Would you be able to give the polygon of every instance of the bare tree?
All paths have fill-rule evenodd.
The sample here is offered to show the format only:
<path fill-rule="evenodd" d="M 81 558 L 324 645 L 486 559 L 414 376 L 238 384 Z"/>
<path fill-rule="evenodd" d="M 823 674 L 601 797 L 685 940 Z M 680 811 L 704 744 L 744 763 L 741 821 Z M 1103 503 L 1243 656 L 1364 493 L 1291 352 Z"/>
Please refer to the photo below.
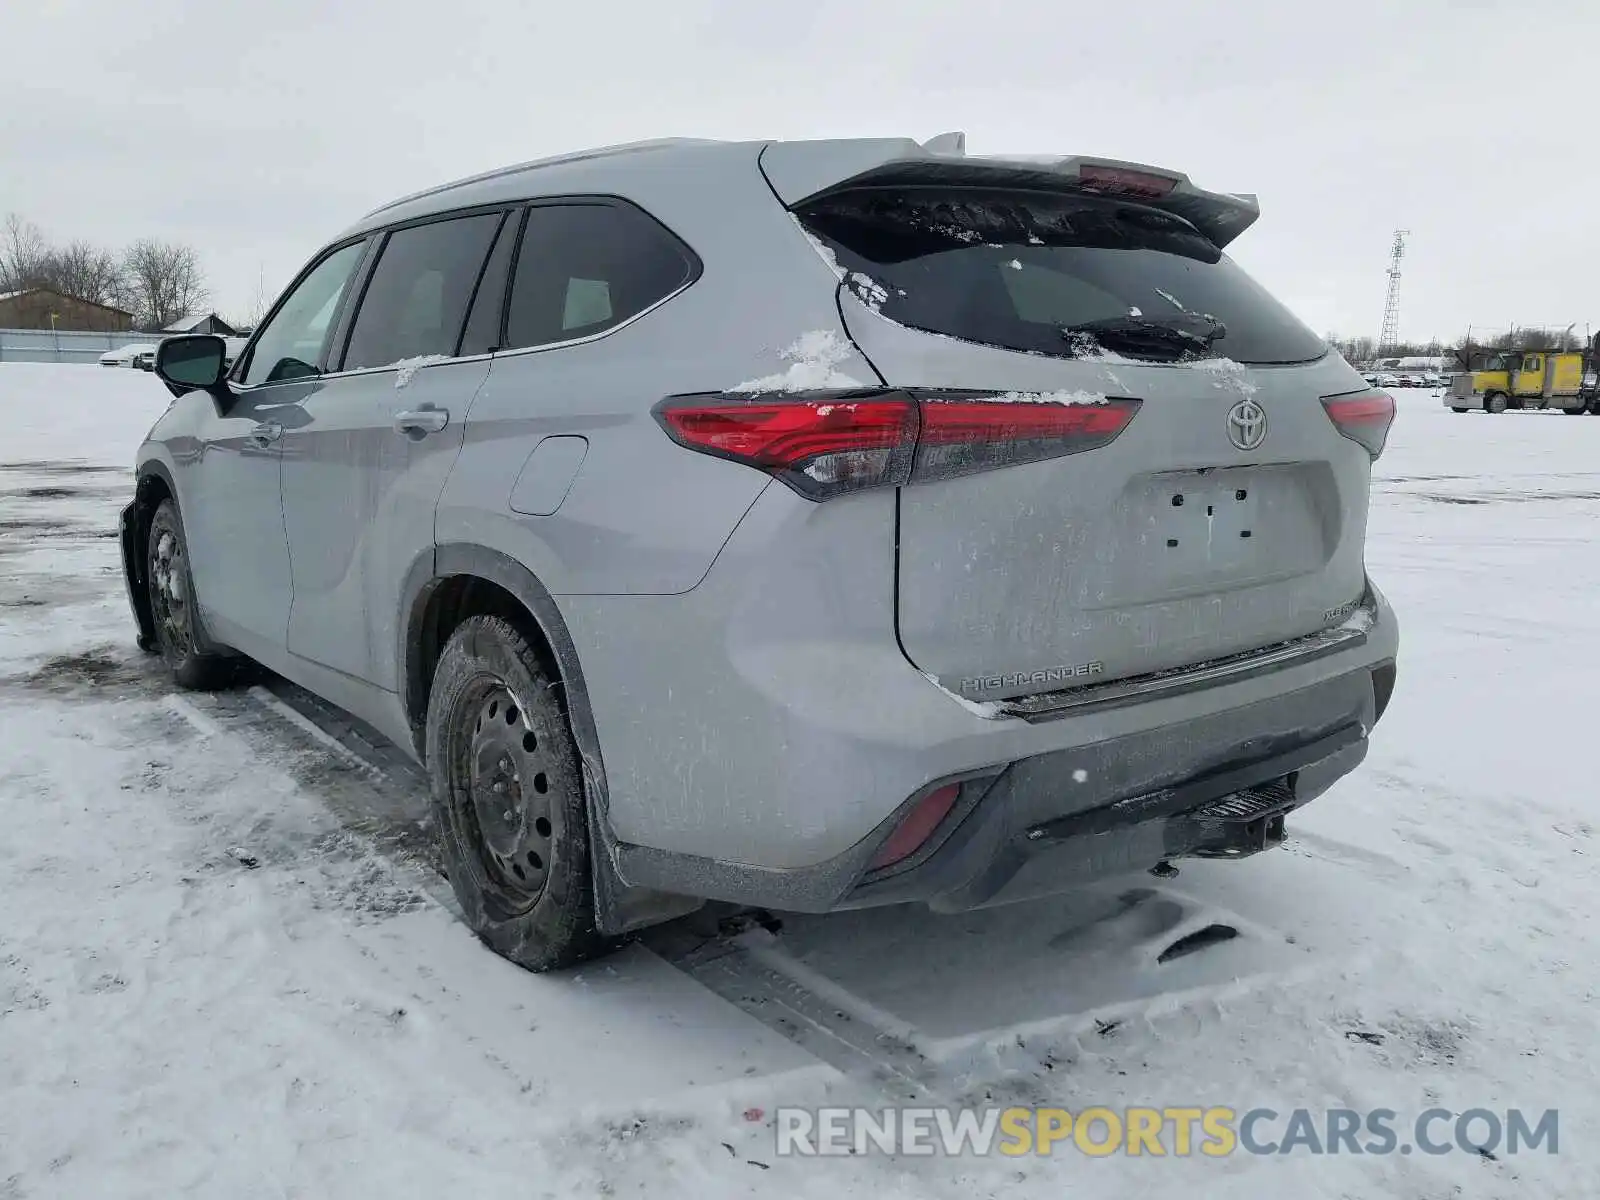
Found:
<path fill-rule="evenodd" d="M 79 240 L 47 252 L 41 271 L 42 283 L 61 293 L 99 304 L 113 304 L 120 299 L 124 289 L 122 267 L 114 253 L 90 242 Z"/>
<path fill-rule="evenodd" d="M 17 291 L 43 285 L 43 269 L 49 256 L 49 245 L 41 229 L 13 212 L 6 219 L 4 226 L 0 231 L 0 292 Z"/>
<path fill-rule="evenodd" d="M 1582 348 L 1584 339 L 1576 335 L 1570 326 L 1565 330 L 1534 327 L 1519 327 L 1482 339 L 1481 343 L 1496 349 L 1540 349 L 1573 350 Z"/>
<path fill-rule="evenodd" d="M 1376 357 L 1376 344 L 1371 336 L 1342 339 L 1330 335 L 1329 340 L 1350 363 L 1363 363 L 1371 361 Z"/>
<path fill-rule="evenodd" d="M 190 246 L 142 238 L 125 251 L 122 265 L 127 298 L 145 328 L 162 329 L 207 301 L 208 293 L 196 253 Z"/>
<path fill-rule="evenodd" d="M 275 296 L 267 290 L 263 266 L 258 269 L 258 277 L 249 306 L 245 313 L 242 328 L 255 329 L 265 318 Z"/>

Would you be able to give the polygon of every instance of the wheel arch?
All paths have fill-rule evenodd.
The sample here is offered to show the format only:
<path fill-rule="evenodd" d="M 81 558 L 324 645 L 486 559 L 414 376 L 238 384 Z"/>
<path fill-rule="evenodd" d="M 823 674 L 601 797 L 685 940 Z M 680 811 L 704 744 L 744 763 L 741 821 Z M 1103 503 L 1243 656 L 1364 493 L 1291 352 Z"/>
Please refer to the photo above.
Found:
<path fill-rule="evenodd" d="M 145 550 L 151 522 L 161 503 L 169 498 L 178 504 L 178 494 L 171 472 L 165 463 L 158 459 L 151 459 L 137 466 L 134 499 L 123 511 L 119 531 L 124 576 L 130 602 L 138 629 L 137 642 L 141 649 L 153 651 L 155 647 L 155 625 L 147 588 Z"/>
<path fill-rule="evenodd" d="M 602 811 L 605 799 L 605 777 L 593 712 L 575 643 L 552 595 L 529 569 L 501 552 L 471 544 L 447 544 L 419 557 L 408 573 L 403 588 L 397 667 L 406 717 L 419 758 L 423 755 L 427 709 L 434 667 L 452 630 L 470 615 L 492 614 L 506 617 L 529 637 L 535 649 L 561 683 L 563 703 L 583 760 L 586 786 Z"/>
<path fill-rule="evenodd" d="M 594 869 L 595 928 L 606 934 L 621 934 L 691 912 L 704 904 L 702 899 L 629 883 L 618 868 L 618 841 L 608 818 L 605 764 L 577 646 L 550 591 L 525 565 L 498 550 L 458 543 L 437 547 L 414 562 L 403 586 L 398 672 L 406 718 L 418 758 L 426 758 L 427 704 L 434 666 L 455 624 L 483 612 L 503 615 L 527 636 L 562 685 L 562 700 L 576 740 L 589 817 L 589 851 Z"/>
<path fill-rule="evenodd" d="M 526 635 L 561 685 L 561 698 L 577 744 L 589 818 L 597 929 L 613 935 L 676 917 L 700 907 L 702 900 L 627 884 L 617 869 L 616 838 L 609 821 L 607 780 L 591 703 L 576 645 L 551 593 L 530 570 L 506 554 L 473 544 L 447 544 L 417 558 L 403 585 L 397 668 L 406 720 L 419 761 L 426 758 L 426 717 L 433 670 L 452 629 L 468 617 L 485 613 L 504 616 Z"/>

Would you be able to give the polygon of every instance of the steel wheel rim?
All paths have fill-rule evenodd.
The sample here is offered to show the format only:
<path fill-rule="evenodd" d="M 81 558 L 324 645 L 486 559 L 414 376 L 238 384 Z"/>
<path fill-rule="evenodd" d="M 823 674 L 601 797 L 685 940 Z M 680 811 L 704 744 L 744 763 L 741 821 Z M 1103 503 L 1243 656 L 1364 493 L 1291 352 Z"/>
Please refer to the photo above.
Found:
<path fill-rule="evenodd" d="M 525 707 L 503 680 L 487 676 L 469 689 L 462 706 L 467 717 L 457 727 L 450 761 L 454 772 L 452 817 L 481 882 L 508 912 L 525 912 L 536 904 L 547 884 L 554 857 L 555 816 L 547 748 L 530 721 Z"/>

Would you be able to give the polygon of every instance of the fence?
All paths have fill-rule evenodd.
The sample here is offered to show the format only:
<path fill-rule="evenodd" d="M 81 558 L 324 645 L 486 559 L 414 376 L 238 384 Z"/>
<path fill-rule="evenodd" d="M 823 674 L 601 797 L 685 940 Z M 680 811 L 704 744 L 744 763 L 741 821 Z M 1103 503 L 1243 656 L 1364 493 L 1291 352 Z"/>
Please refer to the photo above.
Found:
<path fill-rule="evenodd" d="M 0 329 L 0 362 L 84 363 L 93 365 L 104 352 L 134 343 L 157 344 L 163 335 L 132 332 L 100 332 Z"/>

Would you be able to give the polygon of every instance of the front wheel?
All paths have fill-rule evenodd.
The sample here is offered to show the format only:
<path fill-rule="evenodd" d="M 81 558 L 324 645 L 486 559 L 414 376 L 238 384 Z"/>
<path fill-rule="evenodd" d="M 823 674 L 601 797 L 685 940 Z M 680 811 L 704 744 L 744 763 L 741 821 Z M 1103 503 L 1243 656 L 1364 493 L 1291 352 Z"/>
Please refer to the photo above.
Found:
<path fill-rule="evenodd" d="M 1451 411 L 1460 414 L 1469 411 L 1465 406 L 1451 406 Z"/>
<path fill-rule="evenodd" d="M 1505 413 L 1509 401 L 1504 393 L 1492 393 L 1485 398 L 1484 407 L 1487 412 L 1495 414 Z"/>
<path fill-rule="evenodd" d="M 232 665 L 227 658 L 199 651 L 198 614 L 183 528 L 174 500 L 163 500 L 152 517 L 147 540 L 146 583 L 158 649 L 178 686 L 192 690 L 212 689 L 226 683 L 232 675 Z"/>
<path fill-rule="evenodd" d="M 492 950 L 528 969 L 542 971 L 574 964 L 606 948 L 594 927 L 593 890 L 585 795 L 577 746 L 559 700 L 560 684 L 546 673 L 523 634 L 501 617 L 477 616 L 462 622 L 449 640 L 437 667 L 427 713 L 426 754 L 444 865 L 468 924 Z"/>

